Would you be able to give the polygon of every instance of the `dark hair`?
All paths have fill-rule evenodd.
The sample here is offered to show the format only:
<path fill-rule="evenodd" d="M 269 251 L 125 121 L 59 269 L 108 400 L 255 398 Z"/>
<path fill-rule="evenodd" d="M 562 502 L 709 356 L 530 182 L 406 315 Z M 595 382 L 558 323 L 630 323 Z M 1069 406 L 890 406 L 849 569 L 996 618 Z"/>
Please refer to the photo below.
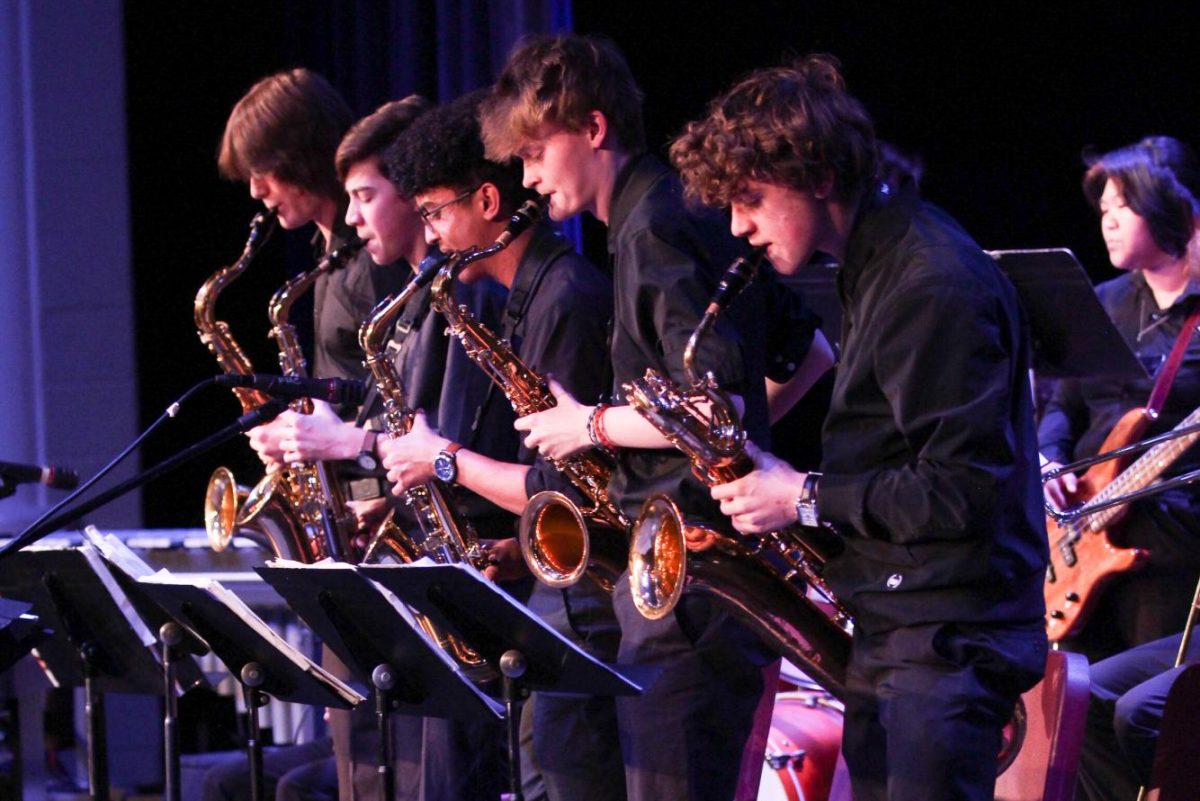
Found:
<path fill-rule="evenodd" d="M 613 42 L 602 37 L 571 34 L 527 36 L 515 46 L 482 112 L 483 135 L 489 158 L 511 158 L 542 124 L 551 124 L 572 131 L 582 131 L 592 110 L 603 112 L 620 148 L 634 156 L 646 150 L 642 111 L 643 96 L 621 52 Z"/>
<path fill-rule="evenodd" d="M 671 146 L 671 159 L 681 174 L 687 194 L 709 205 L 725 206 L 744 189 L 749 179 L 777 184 L 807 190 L 832 177 L 834 195 L 842 200 L 856 197 L 871 187 L 877 179 L 878 160 L 873 123 L 861 103 L 847 92 L 836 57 L 820 54 L 807 56 L 791 65 L 755 71 L 710 103 L 707 118 L 689 123 Z"/>
<path fill-rule="evenodd" d="M 485 158 L 478 120 L 478 108 L 489 90 L 481 89 L 463 96 L 449 104 L 431 109 L 420 116 L 381 156 L 381 168 L 384 175 L 398 187 L 403 194 L 411 197 L 435 187 L 449 187 L 461 192 L 474 189 L 486 182 L 495 185 L 500 191 L 502 212 L 510 213 L 536 194 L 522 186 L 523 169 L 520 162 L 512 159 L 500 163 Z"/>
<path fill-rule="evenodd" d="M 432 106 L 431 102 L 419 95 L 413 94 L 403 99 L 389 102 L 381 106 L 374 112 L 355 123 L 346 134 L 338 147 L 335 159 L 336 172 L 339 180 L 344 183 L 348 172 L 354 166 L 370 159 L 380 158 L 382 154 L 417 117 Z"/>
<path fill-rule="evenodd" d="M 268 173 L 311 192 L 328 197 L 338 197 L 342 191 L 334 167 L 334 155 L 339 143 L 352 121 L 352 113 L 337 91 L 319 74 L 300 68 L 272 75 L 257 82 L 235 105 L 226 124 L 218 155 L 218 167 L 224 177 L 248 182 L 252 173 Z"/>
<path fill-rule="evenodd" d="M 1156 245 L 1165 253 L 1177 258 L 1184 256 L 1195 229 L 1195 218 L 1200 212 L 1200 169 L 1194 151 L 1181 141 L 1167 136 L 1154 136 L 1099 156 L 1084 156 L 1088 168 L 1083 177 L 1082 186 L 1085 197 L 1097 211 L 1107 181 L 1112 180 L 1120 190 L 1127 205 L 1145 220 Z"/>

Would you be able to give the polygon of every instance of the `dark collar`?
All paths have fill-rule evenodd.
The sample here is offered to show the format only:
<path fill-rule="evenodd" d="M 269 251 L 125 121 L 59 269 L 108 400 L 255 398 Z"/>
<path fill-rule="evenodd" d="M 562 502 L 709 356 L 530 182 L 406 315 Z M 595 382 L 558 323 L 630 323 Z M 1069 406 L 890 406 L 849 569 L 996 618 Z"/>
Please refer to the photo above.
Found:
<path fill-rule="evenodd" d="M 608 226 L 608 246 L 610 253 L 615 251 L 614 242 L 633 209 L 650 188 L 662 178 L 671 174 L 670 169 L 657 158 L 649 153 L 645 153 L 631 157 L 618 174 L 614 183 Z"/>

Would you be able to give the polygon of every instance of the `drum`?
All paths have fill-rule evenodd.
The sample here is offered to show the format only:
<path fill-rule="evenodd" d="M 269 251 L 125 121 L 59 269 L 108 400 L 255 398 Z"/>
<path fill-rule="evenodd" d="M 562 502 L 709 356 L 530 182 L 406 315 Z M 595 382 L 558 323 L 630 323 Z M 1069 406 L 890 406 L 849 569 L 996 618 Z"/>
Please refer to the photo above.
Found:
<path fill-rule="evenodd" d="M 833 697 L 819 688 L 777 693 L 765 755 L 765 762 L 757 801 L 827 801 L 834 775 L 841 742 L 843 720 L 843 706 Z"/>

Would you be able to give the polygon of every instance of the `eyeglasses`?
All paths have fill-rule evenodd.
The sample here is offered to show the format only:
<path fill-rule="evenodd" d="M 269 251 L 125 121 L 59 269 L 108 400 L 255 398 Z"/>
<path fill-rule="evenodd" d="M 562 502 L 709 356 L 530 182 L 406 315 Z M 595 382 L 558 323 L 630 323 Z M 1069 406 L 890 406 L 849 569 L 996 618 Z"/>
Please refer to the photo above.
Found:
<path fill-rule="evenodd" d="M 441 221 L 443 211 L 448 207 L 464 200 L 474 193 L 479 187 L 472 188 L 474 189 L 467 190 L 448 200 L 431 208 L 424 208 L 418 207 L 417 212 L 426 226 Z"/>

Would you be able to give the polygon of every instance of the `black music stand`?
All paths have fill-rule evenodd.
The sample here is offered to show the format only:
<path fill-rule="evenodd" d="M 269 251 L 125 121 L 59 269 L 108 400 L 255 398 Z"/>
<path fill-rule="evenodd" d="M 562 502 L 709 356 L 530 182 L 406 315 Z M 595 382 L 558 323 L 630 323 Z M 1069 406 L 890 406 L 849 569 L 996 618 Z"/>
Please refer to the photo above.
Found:
<path fill-rule="evenodd" d="M 33 605 L 24 601 L 8 598 L 0 598 L 0 673 L 5 672 L 47 637 L 51 635 L 52 631 L 39 626 L 40 620 L 37 615 L 32 613 Z"/>
<path fill-rule="evenodd" d="M 519 711 L 522 700 L 532 691 L 562 694 L 627 696 L 640 694 L 656 671 L 606 665 L 578 648 L 473 568 L 462 564 L 408 564 L 404 565 L 359 565 L 357 570 L 397 595 L 401 600 L 432 620 L 435 626 L 460 638 L 503 677 L 503 696 L 507 716 L 510 793 L 503 795 L 501 801 L 521 801 L 519 739 Z"/>
<path fill-rule="evenodd" d="M 988 252 L 1015 287 L 1028 317 L 1032 336 L 1035 369 L 1041 376 L 1061 378 L 1107 375 L 1130 379 L 1147 379 L 1146 370 L 1123 339 L 1102 305 L 1088 276 L 1071 251 L 1065 248 L 1006 250 Z"/>
<path fill-rule="evenodd" d="M 181 778 L 180 741 L 178 727 L 178 697 L 192 689 L 210 684 L 193 657 L 206 655 L 210 651 L 204 642 L 180 625 L 142 589 L 136 578 L 129 574 L 117 562 L 104 558 L 113 577 L 128 597 L 141 618 L 158 637 L 160 645 L 162 672 L 162 690 L 164 702 L 163 732 L 164 738 L 164 798 L 168 801 L 180 801 L 182 795 Z"/>
<path fill-rule="evenodd" d="M 504 708 L 489 697 L 475 681 L 423 631 L 410 610 L 396 607 L 370 580 L 345 563 L 321 567 L 277 563 L 255 568 L 317 635 L 339 656 L 359 681 L 373 689 L 379 738 L 379 765 L 383 799 L 394 797 L 393 740 L 389 715 L 398 714 L 466 720 L 482 718 L 501 721 Z"/>
<path fill-rule="evenodd" d="M 160 687 L 160 659 L 153 647 L 155 639 L 129 604 L 95 551 L 73 550 L 25 550 L 0 563 L 0 585 L 11 595 L 27 599 L 43 622 L 56 633 L 36 647 L 46 673 L 55 686 L 84 686 L 89 793 L 93 801 L 108 801 L 109 792 L 104 693 L 158 694 Z"/>
<path fill-rule="evenodd" d="M 261 738 L 257 710 L 266 703 L 268 695 L 281 700 L 317 706 L 349 709 L 366 699 L 360 694 L 329 674 L 277 635 L 229 591 L 215 581 L 202 586 L 155 578 L 139 580 L 139 586 L 181 626 L 208 646 L 241 684 L 248 715 L 247 750 L 250 768 L 252 801 L 263 801 L 264 790 Z"/>

